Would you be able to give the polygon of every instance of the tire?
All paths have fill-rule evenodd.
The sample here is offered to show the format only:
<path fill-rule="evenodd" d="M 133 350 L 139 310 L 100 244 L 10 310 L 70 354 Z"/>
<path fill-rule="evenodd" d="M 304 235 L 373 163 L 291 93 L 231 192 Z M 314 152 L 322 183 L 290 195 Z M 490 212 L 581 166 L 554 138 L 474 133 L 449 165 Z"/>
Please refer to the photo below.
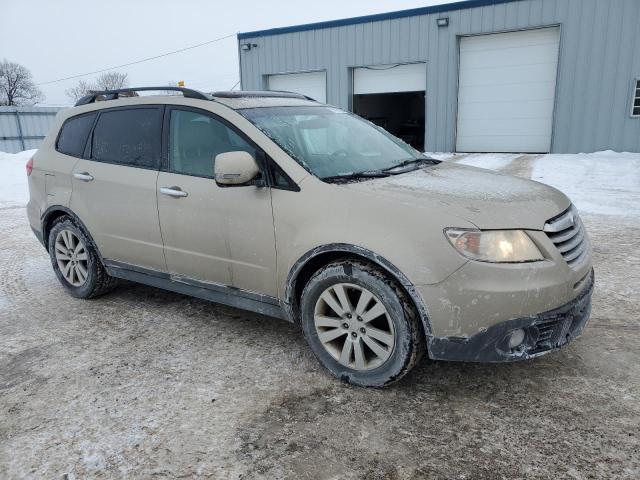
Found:
<path fill-rule="evenodd" d="M 354 260 L 342 260 L 327 265 L 314 274 L 305 286 L 301 298 L 301 324 L 306 339 L 318 360 L 335 376 L 348 383 L 364 387 L 383 387 L 398 380 L 408 373 L 421 359 L 426 349 L 425 340 L 421 322 L 412 304 L 399 286 L 384 273 L 366 263 Z"/>
<path fill-rule="evenodd" d="M 108 275 L 92 243 L 80 227 L 67 215 L 56 220 L 51 229 L 48 238 L 48 249 L 53 269 L 59 281 L 73 297 L 86 299 L 96 297 L 105 294 L 114 288 L 117 283 L 117 279 Z"/>

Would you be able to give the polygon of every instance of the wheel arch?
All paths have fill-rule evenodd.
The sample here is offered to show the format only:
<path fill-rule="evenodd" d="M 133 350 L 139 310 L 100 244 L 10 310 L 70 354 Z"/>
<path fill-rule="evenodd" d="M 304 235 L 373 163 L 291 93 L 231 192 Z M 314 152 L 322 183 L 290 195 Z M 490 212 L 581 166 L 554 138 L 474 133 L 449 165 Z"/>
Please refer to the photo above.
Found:
<path fill-rule="evenodd" d="M 41 218 L 41 229 L 44 247 L 48 250 L 48 237 L 55 220 L 61 217 L 66 216 L 70 217 L 73 221 L 83 232 L 98 255 L 98 256 L 103 263 L 103 258 L 94 240 L 86 226 L 78 216 L 70 209 L 61 205 L 53 205 L 46 209 Z"/>
<path fill-rule="evenodd" d="M 370 250 L 356 245 L 341 243 L 334 243 L 316 247 L 300 257 L 290 269 L 286 280 L 283 307 L 286 316 L 292 323 L 299 324 L 300 314 L 300 307 L 299 302 L 303 288 L 314 273 L 324 266 L 336 260 L 352 258 L 364 261 L 380 268 L 388 274 L 397 282 L 413 304 L 421 320 L 427 340 L 432 336 L 432 330 L 426 307 L 423 300 L 409 279 L 392 263 L 385 258 Z"/>

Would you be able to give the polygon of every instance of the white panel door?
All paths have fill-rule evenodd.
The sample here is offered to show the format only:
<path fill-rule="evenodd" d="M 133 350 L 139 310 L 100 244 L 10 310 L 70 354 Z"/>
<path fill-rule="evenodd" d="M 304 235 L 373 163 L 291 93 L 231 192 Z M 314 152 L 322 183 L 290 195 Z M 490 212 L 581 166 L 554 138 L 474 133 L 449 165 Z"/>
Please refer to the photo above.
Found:
<path fill-rule="evenodd" d="M 422 91 L 426 90 L 426 65 L 422 63 L 417 64 L 397 65 L 383 65 L 367 67 L 355 68 L 353 72 L 353 94 L 359 94 L 386 93 L 397 92 Z"/>
<path fill-rule="evenodd" d="M 326 103 L 326 72 L 308 72 L 306 73 L 297 73 L 270 75 L 268 78 L 268 90 L 286 91 L 298 93 L 308 96 L 321 103 Z"/>
<path fill-rule="evenodd" d="M 543 153 L 550 152 L 560 34 L 559 28 L 544 28 L 515 32 L 464 37 L 460 41 L 460 62 L 457 125 L 457 152 L 520 152 Z"/>

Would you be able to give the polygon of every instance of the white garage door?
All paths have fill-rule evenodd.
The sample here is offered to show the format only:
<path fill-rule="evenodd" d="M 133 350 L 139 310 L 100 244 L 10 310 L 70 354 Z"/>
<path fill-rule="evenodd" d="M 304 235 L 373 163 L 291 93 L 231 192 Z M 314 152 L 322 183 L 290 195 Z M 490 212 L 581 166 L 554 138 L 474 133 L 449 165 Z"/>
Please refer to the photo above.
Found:
<path fill-rule="evenodd" d="M 299 73 L 270 75 L 268 78 L 268 89 L 273 90 L 286 91 L 298 93 L 308 96 L 319 102 L 326 103 L 326 72 L 309 72 L 307 73 Z"/>
<path fill-rule="evenodd" d="M 516 32 L 466 37 L 461 38 L 457 128 L 457 150 L 461 152 L 550 152 L 553 113 L 560 34 L 557 27 Z"/>
<path fill-rule="evenodd" d="M 384 65 L 368 67 L 355 68 L 353 74 L 353 94 L 359 94 L 386 93 L 397 92 L 424 91 L 426 84 L 426 68 L 425 64 L 408 64 L 406 65 Z"/>

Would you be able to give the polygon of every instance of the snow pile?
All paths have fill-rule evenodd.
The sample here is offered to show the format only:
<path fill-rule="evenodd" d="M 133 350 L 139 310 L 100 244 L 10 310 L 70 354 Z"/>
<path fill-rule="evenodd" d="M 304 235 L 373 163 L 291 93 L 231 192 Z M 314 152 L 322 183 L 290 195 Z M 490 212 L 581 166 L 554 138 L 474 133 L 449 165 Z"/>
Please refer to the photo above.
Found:
<path fill-rule="evenodd" d="M 549 154 L 533 159 L 532 179 L 555 187 L 562 191 L 572 200 L 579 210 L 595 214 L 629 216 L 640 216 L 640 153 L 617 153 L 610 150 L 588 154 L 564 155 Z"/>
<path fill-rule="evenodd" d="M 28 202 L 29 196 L 26 171 L 25 166 L 28 160 L 38 151 L 34 149 L 12 154 L 0 152 L 0 208 L 19 206 L 24 206 Z"/>

